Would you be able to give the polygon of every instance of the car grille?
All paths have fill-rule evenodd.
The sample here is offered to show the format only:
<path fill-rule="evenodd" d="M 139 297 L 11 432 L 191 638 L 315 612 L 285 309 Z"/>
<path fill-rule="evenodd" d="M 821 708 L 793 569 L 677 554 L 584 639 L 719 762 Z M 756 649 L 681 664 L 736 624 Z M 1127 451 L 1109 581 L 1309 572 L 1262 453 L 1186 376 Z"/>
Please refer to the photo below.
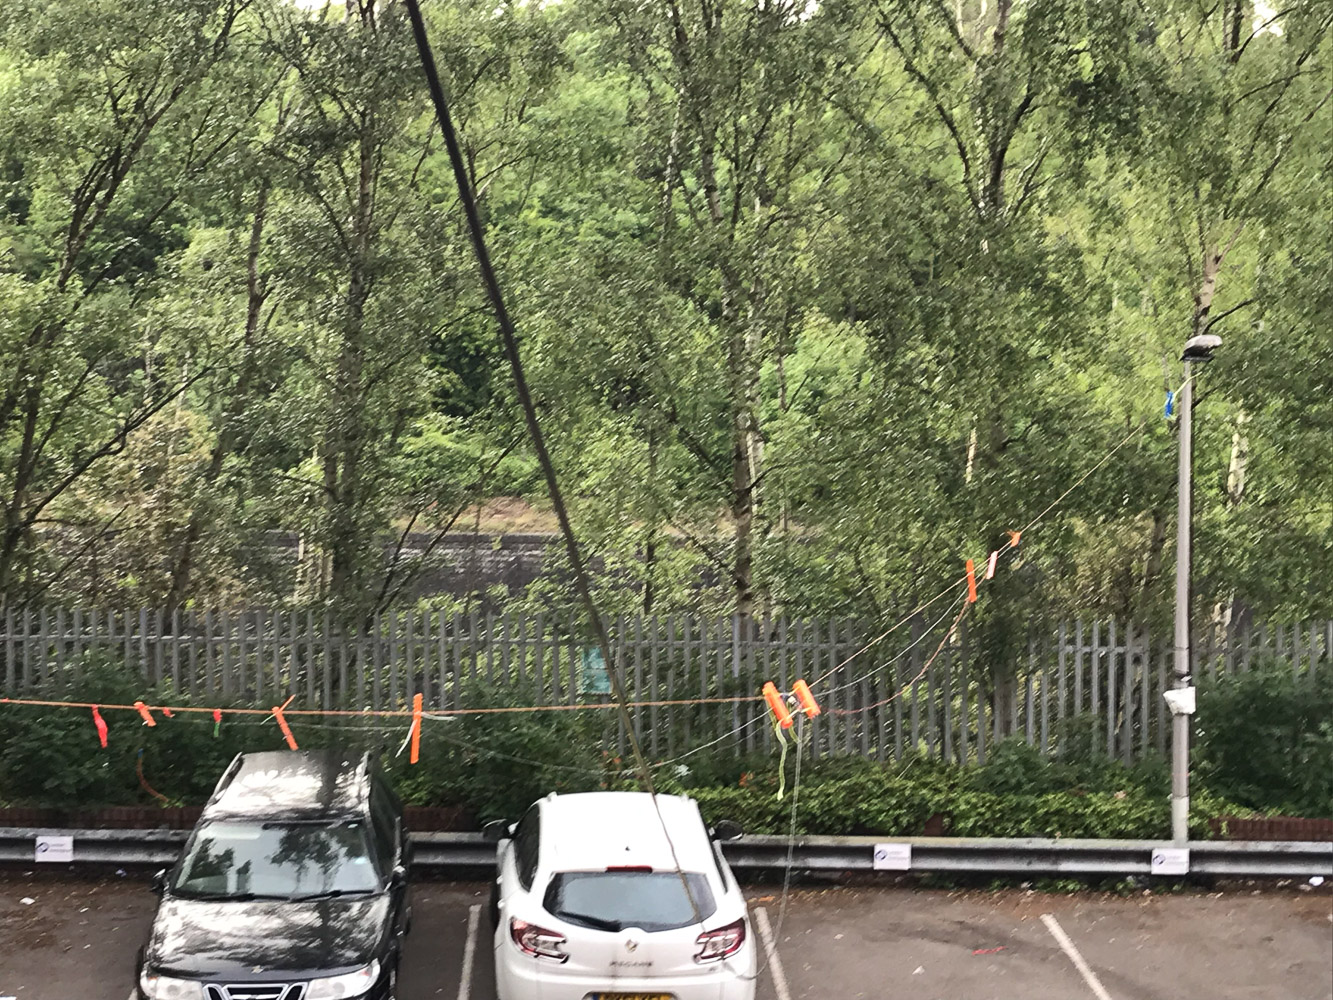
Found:
<path fill-rule="evenodd" d="M 302 1000 L 306 990 L 306 984 L 264 983 L 250 984 L 210 984 L 205 987 L 205 1000 Z"/>

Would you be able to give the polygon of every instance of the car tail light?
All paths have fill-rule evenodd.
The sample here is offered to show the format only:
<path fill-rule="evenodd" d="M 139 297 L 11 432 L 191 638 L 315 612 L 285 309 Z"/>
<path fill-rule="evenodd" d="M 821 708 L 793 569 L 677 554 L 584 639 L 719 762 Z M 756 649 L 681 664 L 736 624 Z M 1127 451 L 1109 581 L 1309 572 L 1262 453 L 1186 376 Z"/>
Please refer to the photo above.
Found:
<path fill-rule="evenodd" d="M 746 925 L 744 917 L 721 928 L 700 934 L 695 943 L 701 947 L 695 956 L 695 962 L 700 963 L 718 961 L 734 954 L 742 947 L 746 938 Z"/>
<path fill-rule="evenodd" d="M 568 960 L 568 956 L 562 949 L 567 939 L 559 933 L 516 918 L 511 918 L 510 931 L 513 941 L 525 954 L 554 960 L 562 963 Z"/>

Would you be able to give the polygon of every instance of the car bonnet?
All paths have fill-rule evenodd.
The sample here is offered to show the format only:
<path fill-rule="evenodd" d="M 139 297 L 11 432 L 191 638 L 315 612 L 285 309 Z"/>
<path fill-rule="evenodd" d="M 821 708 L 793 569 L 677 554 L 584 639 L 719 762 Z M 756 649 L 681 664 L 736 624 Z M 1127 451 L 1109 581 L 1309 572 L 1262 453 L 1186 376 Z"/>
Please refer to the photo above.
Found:
<path fill-rule="evenodd" d="M 374 958 L 387 930 L 390 906 L 388 893 L 372 897 L 296 902 L 279 900 L 217 901 L 165 898 L 155 919 L 146 954 L 146 962 L 162 974 L 204 979 L 255 979 L 334 974 L 360 967 Z"/>

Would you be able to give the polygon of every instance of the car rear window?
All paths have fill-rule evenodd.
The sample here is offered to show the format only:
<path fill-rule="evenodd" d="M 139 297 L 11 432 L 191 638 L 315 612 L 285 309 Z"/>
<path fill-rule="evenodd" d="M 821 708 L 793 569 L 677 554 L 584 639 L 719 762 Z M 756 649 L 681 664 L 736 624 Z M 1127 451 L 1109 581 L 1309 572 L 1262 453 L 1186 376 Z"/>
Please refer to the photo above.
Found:
<path fill-rule="evenodd" d="M 570 923 L 610 931 L 633 927 L 649 932 L 669 930 L 688 926 L 709 918 L 716 911 L 716 903 L 705 876 L 700 873 L 685 873 L 683 885 L 680 873 L 673 871 L 558 872 L 551 879 L 544 898 L 544 908 L 553 915 Z"/>

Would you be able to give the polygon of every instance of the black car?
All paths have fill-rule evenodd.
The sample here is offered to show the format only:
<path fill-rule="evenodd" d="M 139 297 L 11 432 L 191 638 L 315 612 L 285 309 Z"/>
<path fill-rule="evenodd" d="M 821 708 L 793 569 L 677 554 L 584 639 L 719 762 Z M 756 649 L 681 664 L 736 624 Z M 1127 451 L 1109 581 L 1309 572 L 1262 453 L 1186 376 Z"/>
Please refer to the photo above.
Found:
<path fill-rule="evenodd" d="M 326 750 L 241 754 L 227 767 L 175 866 L 157 875 L 154 888 L 163 895 L 148 942 L 139 956 L 138 998 L 151 1000 L 394 1000 L 401 940 L 411 923 L 406 875 L 411 853 L 399 802 L 370 755 Z"/>

